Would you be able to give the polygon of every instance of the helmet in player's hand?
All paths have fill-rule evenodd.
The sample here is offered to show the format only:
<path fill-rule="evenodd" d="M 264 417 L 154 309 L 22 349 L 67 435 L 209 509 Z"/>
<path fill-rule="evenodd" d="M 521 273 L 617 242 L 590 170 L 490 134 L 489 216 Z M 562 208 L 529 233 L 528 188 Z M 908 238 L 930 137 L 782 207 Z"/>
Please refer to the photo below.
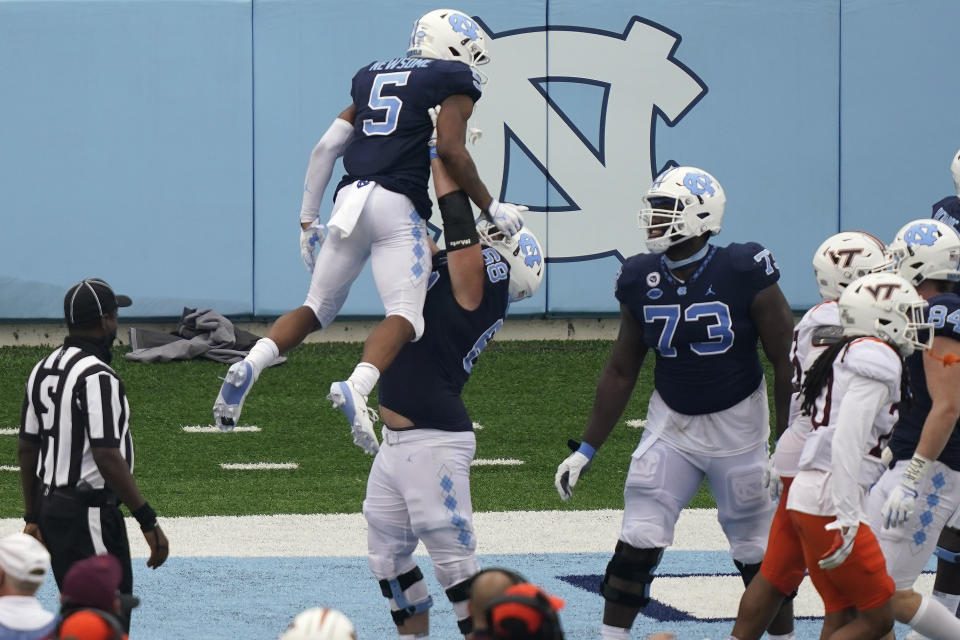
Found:
<path fill-rule="evenodd" d="M 544 254 L 541 246 L 535 235 L 525 226 L 512 236 L 507 237 L 490 221 L 482 217 L 476 226 L 482 244 L 495 249 L 509 265 L 509 298 L 512 303 L 533 296 L 543 279 L 544 266 Z"/>
<path fill-rule="evenodd" d="M 894 346 L 905 356 L 917 349 L 929 349 L 932 345 L 933 336 L 932 325 L 923 321 L 923 316 L 927 303 L 907 280 L 892 272 L 867 274 L 853 282 L 841 293 L 838 302 L 841 324 L 845 335 L 859 335 L 874 336 L 887 341 Z"/>
<path fill-rule="evenodd" d="M 486 38 L 477 22 L 462 12 L 450 9 L 436 9 L 425 14 L 415 22 L 411 33 L 407 57 L 458 61 L 473 66 L 485 64 L 489 61 Z"/>
<path fill-rule="evenodd" d="M 279 640 L 356 640 L 354 625 L 343 613 L 334 609 L 322 607 L 308 609 L 297 615 L 286 631 L 280 636 Z"/>
<path fill-rule="evenodd" d="M 845 231 L 830 236 L 817 249 L 812 260 L 815 276 L 821 297 L 826 300 L 836 300 L 850 283 L 866 274 L 884 270 L 892 266 L 892 261 L 881 241 L 869 233 L 858 231 Z"/>
<path fill-rule="evenodd" d="M 960 281 L 960 236 L 949 224 L 936 220 L 925 218 L 909 222 L 900 229 L 888 247 L 888 251 L 893 258 L 896 272 L 916 286 L 925 280 L 943 280 L 955 282 Z"/>
<path fill-rule="evenodd" d="M 662 253 L 672 246 L 705 233 L 718 234 L 721 229 L 726 200 L 723 189 L 713 176 L 698 168 L 685 166 L 670 168 L 661 173 L 643 197 L 643 204 L 639 216 L 639 226 L 644 233 L 647 248 L 654 253 Z"/>

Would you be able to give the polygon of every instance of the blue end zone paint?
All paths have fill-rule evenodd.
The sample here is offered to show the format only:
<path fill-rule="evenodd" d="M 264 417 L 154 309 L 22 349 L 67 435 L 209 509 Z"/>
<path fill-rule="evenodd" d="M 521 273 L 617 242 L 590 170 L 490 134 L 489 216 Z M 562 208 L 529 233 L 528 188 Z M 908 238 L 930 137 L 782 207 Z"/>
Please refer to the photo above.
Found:
<path fill-rule="evenodd" d="M 210 639 L 277 638 L 296 613 L 313 606 L 326 605 L 341 609 L 354 621 L 360 638 L 391 638 L 397 635 L 384 600 L 364 557 L 259 558 L 171 558 L 157 571 L 146 569 L 143 558 L 134 559 L 134 590 L 144 601 L 134 613 L 131 636 L 140 640 L 201 637 Z M 481 567 L 502 566 L 512 568 L 566 601 L 561 617 L 567 640 L 596 640 L 604 603 L 595 590 L 610 554 L 567 554 L 480 555 Z M 631 638 L 643 638 L 658 630 L 670 630 L 682 638 L 726 638 L 732 626 L 731 620 L 701 621 L 665 603 L 656 603 L 636 620 Z M 730 556 L 724 552 L 667 551 L 658 574 L 675 576 L 732 575 Z M 431 637 L 447 640 L 459 637 L 452 608 L 440 588 L 428 558 L 417 556 L 435 605 L 431 612 Z M 818 638 L 820 619 L 799 619 L 796 626 L 798 640 Z M 50 577 L 37 594 L 46 609 L 56 610 L 57 589 Z M 574 583 L 572 576 L 579 576 L 590 591 Z M 907 629 L 899 624 L 896 632 L 901 638 Z"/>

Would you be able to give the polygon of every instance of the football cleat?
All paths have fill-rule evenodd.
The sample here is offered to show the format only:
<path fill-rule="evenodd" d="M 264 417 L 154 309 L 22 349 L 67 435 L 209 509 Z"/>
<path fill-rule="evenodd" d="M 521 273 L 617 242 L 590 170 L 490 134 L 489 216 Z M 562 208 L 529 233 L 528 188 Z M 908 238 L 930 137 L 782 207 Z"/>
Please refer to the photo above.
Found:
<path fill-rule="evenodd" d="M 232 364 L 225 377 L 213 409 L 215 423 L 221 431 L 232 431 L 236 425 L 245 399 L 255 379 L 252 367 L 248 362 L 242 361 Z"/>
<path fill-rule="evenodd" d="M 378 413 L 366 406 L 366 398 L 357 391 L 352 382 L 348 381 L 332 383 L 327 399 L 331 401 L 334 408 L 339 408 L 346 416 L 350 424 L 354 443 L 370 455 L 375 455 L 379 449 L 379 443 L 372 425 L 379 419 Z"/>

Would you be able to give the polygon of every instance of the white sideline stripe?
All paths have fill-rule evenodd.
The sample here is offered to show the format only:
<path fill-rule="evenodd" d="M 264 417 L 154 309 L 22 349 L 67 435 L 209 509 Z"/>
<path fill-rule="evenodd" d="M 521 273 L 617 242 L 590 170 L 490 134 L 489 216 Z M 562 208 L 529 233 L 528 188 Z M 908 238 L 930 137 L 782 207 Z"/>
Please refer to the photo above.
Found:
<path fill-rule="evenodd" d="M 475 422 L 472 422 L 472 426 L 474 430 L 483 430 L 484 426 L 479 423 Z"/>
<path fill-rule="evenodd" d="M 164 518 L 161 512 L 160 521 L 171 543 L 172 553 L 178 557 L 238 556 L 243 557 L 363 557 L 367 553 L 365 521 L 361 513 L 345 514 L 222 516 Z M 478 541 L 478 554 L 568 553 L 611 553 L 616 544 L 620 531 L 622 511 L 612 510 L 479 512 L 474 514 L 474 526 Z M 681 512 L 672 549 L 727 551 L 729 547 L 716 520 L 716 509 L 687 509 Z M 132 553 L 137 557 L 148 557 L 147 548 L 136 520 L 126 517 Z M 0 536 L 22 530 L 23 519 L 0 519 Z M 539 531 L 550 531 L 550 536 L 531 535 Z M 421 544 L 417 553 L 426 553 Z"/>
<path fill-rule="evenodd" d="M 18 472 L 20 467 L 16 466 L 4 465 L 0 465 L 0 471 Z"/>
<path fill-rule="evenodd" d="M 230 431 L 223 431 L 215 425 L 186 425 L 182 427 L 184 432 L 191 433 L 219 433 L 242 432 L 260 432 L 261 428 L 255 425 L 239 426 L 236 427 Z"/>
<path fill-rule="evenodd" d="M 0 435 L 17 435 L 20 429 L 13 427 L 15 428 L 0 428 Z"/>
<path fill-rule="evenodd" d="M 220 463 L 220 467 L 226 470 L 290 470 L 299 468 L 299 464 L 291 462 L 289 463 L 277 463 L 260 462 L 256 463 Z"/>
<path fill-rule="evenodd" d="M 646 426 L 647 420 L 645 419 L 631 419 L 626 421 L 626 426 L 637 429 L 641 428 Z"/>

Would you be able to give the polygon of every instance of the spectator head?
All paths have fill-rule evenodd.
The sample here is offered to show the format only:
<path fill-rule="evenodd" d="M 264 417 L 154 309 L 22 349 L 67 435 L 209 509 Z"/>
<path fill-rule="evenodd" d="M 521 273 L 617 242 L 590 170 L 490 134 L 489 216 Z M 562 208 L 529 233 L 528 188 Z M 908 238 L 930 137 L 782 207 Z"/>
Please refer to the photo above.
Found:
<path fill-rule="evenodd" d="M 58 639 L 73 640 L 128 640 L 119 619 L 105 612 L 89 609 L 81 609 L 66 616 L 60 624 L 53 637 Z"/>
<path fill-rule="evenodd" d="M 564 605 L 564 601 L 547 593 L 535 585 L 528 583 L 508 587 L 502 595 L 491 602 L 486 613 L 488 627 L 495 638 L 501 638 L 507 640 L 563 640 L 563 634 L 557 613 Z"/>
<path fill-rule="evenodd" d="M 484 630 L 488 628 L 485 613 L 491 602 L 496 598 L 502 595 L 509 587 L 527 582 L 522 576 L 510 570 L 497 567 L 491 567 L 480 571 L 473 577 L 468 608 L 476 630 Z"/>
<path fill-rule="evenodd" d="M 115 614 L 121 614 L 121 604 L 119 586 L 122 579 L 122 570 L 119 559 L 109 554 L 88 557 L 74 563 L 66 573 L 61 588 L 61 600 L 64 608 L 68 609 L 85 608 L 93 608 Z"/>
<path fill-rule="evenodd" d="M 351 621 L 342 613 L 334 609 L 323 607 L 316 607 L 304 611 L 297 615 L 284 633 L 280 636 L 279 640 L 356 640 L 355 630 Z"/>
<path fill-rule="evenodd" d="M 42 584 L 50 567 L 50 554 L 36 538 L 23 533 L 15 533 L 0 539 L 0 596 L 11 595 L 21 595 L 32 596 Z"/>

